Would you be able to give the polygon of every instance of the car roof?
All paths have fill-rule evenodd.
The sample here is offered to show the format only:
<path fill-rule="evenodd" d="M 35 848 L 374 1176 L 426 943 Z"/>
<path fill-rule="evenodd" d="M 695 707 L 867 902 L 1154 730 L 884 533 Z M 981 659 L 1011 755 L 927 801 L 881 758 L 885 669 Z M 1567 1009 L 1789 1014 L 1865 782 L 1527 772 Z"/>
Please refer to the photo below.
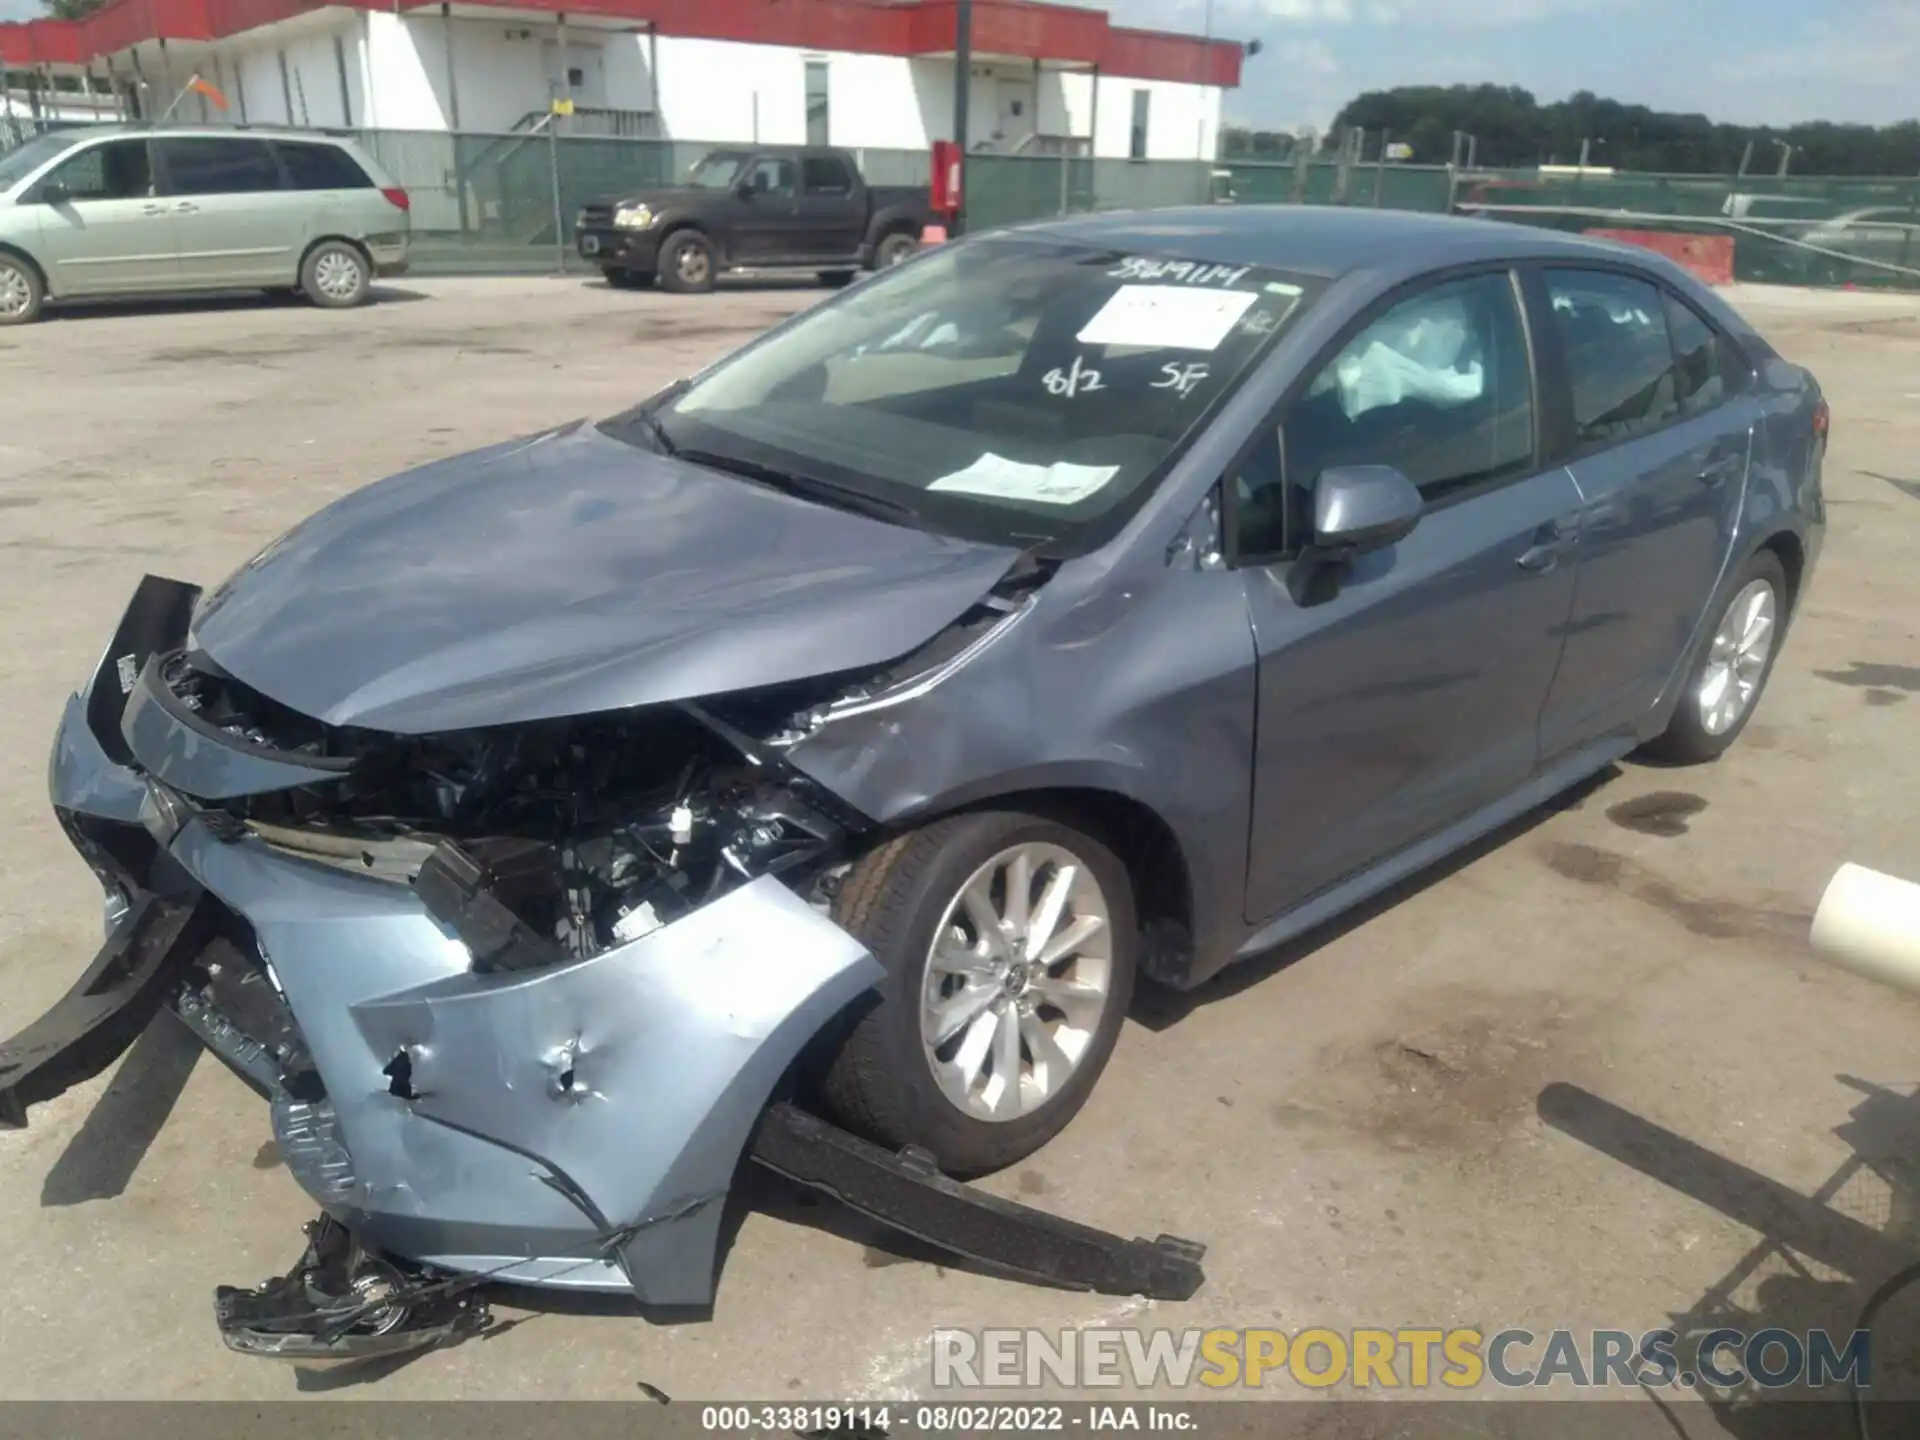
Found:
<path fill-rule="evenodd" d="M 110 138 L 160 138 L 193 137 L 270 138 L 336 144 L 351 143 L 352 135 L 286 126 L 201 123 L 167 123 L 121 122 L 101 124 L 85 124 L 50 133 L 67 134 L 82 140 Z"/>
<path fill-rule="evenodd" d="M 1017 227 L 1017 233 L 1047 235 L 1132 253 L 1167 255 L 1213 264 L 1269 266 L 1333 279 L 1360 270 L 1424 271 L 1484 260 L 1550 258 L 1626 260 L 1647 269 L 1665 272 L 1651 252 L 1621 243 L 1504 221 L 1482 220 L 1416 212 L 1313 205 L 1219 205 L 1093 214 Z"/>

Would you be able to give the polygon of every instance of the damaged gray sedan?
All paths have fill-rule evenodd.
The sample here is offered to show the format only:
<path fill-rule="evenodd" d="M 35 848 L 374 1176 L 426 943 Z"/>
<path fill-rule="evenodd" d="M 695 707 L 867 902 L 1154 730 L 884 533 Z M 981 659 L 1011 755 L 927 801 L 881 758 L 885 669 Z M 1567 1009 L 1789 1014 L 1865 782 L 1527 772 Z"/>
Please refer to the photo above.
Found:
<path fill-rule="evenodd" d="M 738 354 L 607 422 L 576 424 L 392 477 L 320 511 L 211 590 L 149 577 L 59 728 L 50 777 L 57 815 L 107 890 L 108 945 L 69 999 L 0 1053 L 0 1110 L 7 1118 L 105 1067 L 164 1004 L 267 1096 L 282 1158 L 324 1212 L 301 1265 L 278 1289 L 220 1292 L 229 1343 L 277 1354 L 471 1326 L 477 1280 L 632 1290 L 649 1303 L 699 1306 L 711 1299 L 722 1202 L 744 1157 L 825 1189 L 915 1234 L 1014 1271 L 1093 1288 L 1191 1293 L 1200 1247 L 1106 1237 L 956 1184 L 1032 1153 L 1074 1117 L 1113 1051 L 1137 977 L 1185 988 L 1366 898 L 1641 745 L 1709 760 L 1747 723 L 1819 546 L 1827 410 L 1816 385 L 1689 277 L 1647 254 L 1517 227 L 1374 213 L 1211 209 L 1086 218 L 948 245 L 792 319 Z"/>

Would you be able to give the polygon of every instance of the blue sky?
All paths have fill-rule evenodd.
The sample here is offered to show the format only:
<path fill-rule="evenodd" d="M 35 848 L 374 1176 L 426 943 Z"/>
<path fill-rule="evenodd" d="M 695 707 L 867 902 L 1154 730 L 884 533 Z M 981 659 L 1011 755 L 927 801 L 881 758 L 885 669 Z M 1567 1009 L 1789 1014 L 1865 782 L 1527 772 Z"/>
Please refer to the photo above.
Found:
<path fill-rule="evenodd" d="M 1212 0 L 1212 32 L 1219 36 L 1262 39 L 1265 49 L 1247 64 L 1241 89 L 1228 100 L 1229 119 L 1273 127 L 1324 126 L 1343 102 L 1363 90 L 1413 84 L 1492 81 L 1522 85 L 1546 102 L 1580 89 L 1661 109 L 1702 112 L 1724 121 L 1779 124 L 1812 119 L 1882 123 L 1920 116 L 1920 0 Z M 1104 0 L 1116 23 L 1200 32 L 1206 24 L 1207 0 Z"/>
<path fill-rule="evenodd" d="M 1583 89 L 1664 109 L 1697 110 L 1726 121 L 1786 123 L 1816 118 L 1877 123 L 1920 116 L 1920 0 L 1211 0 L 1212 31 L 1219 36 L 1262 39 L 1265 51 L 1247 65 L 1243 87 L 1229 99 L 1229 118 L 1271 127 L 1324 126 L 1344 101 L 1363 90 L 1403 84 L 1489 81 L 1521 84 L 1546 101 Z M 1208 0 L 1102 0 L 1118 23 L 1200 32 L 1207 26 Z M 41 14 L 37 0 L 0 0 L 0 19 Z"/>

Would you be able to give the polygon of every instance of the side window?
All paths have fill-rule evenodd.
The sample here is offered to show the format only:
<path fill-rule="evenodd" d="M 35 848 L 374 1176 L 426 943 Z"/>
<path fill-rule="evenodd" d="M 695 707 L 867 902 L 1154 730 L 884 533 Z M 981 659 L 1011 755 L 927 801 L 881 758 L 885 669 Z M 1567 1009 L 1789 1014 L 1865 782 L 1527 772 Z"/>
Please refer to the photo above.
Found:
<path fill-rule="evenodd" d="M 1736 387 L 1740 361 L 1731 343 L 1681 300 L 1669 294 L 1665 296 L 1667 316 L 1675 359 L 1676 392 L 1683 414 L 1699 414 L 1720 405 Z"/>
<path fill-rule="evenodd" d="M 281 188 L 280 170 L 267 141 L 248 138 L 188 137 L 157 140 L 168 181 L 168 193 L 176 195 L 205 195 L 275 191 Z"/>
<path fill-rule="evenodd" d="M 797 192 L 797 168 L 793 160 L 764 158 L 755 162 L 747 177 L 749 186 L 755 193 L 779 197 L 792 198 Z"/>
<path fill-rule="evenodd" d="M 72 157 L 42 178 L 41 186 L 56 185 L 64 188 L 68 200 L 76 201 L 124 199 L 146 197 L 153 193 L 147 141 L 143 140 L 118 140 L 94 146 Z"/>
<path fill-rule="evenodd" d="M 351 156 L 336 146 L 315 143 L 278 141 L 275 145 L 286 168 L 293 188 L 299 190 L 362 189 L 372 187 L 372 182 Z"/>
<path fill-rule="evenodd" d="M 802 164 L 803 183 L 806 195 L 845 196 L 851 193 L 852 185 L 844 162 L 834 157 L 815 157 L 805 159 Z"/>
<path fill-rule="evenodd" d="M 1285 467 L 1295 506 L 1301 506 L 1321 471 L 1336 466 L 1379 464 L 1395 467 L 1415 483 L 1429 501 L 1528 469 L 1535 454 L 1531 370 L 1522 313 L 1510 274 L 1501 271 L 1445 282 L 1406 298 L 1370 323 L 1314 376 L 1283 420 Z"/>
<path fill-rule="evenodd" d="M 1595 271 L 1547 270 L 1546 277 L 1555 327 L 1565 349 L 1572 392 L 1576 443 L 1582 448 L 1615 444 L 1664 425 L 1679 415 L 1681 406 L 1675 357 L 1661 292 L 1651 283 L 1620 274 Z"/>

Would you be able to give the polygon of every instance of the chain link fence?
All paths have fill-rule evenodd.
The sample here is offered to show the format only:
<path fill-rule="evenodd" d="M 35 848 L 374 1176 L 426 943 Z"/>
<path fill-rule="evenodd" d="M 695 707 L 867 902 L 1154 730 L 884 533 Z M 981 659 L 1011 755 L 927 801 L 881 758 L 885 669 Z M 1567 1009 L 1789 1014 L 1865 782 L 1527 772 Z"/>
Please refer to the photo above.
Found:
<path fill-rule="evenodd" d="M 1920 178 L 1666 175 L 1583 171 L 1489 170 L 1341 160 L 1304 150 L 1288 161 L 1140 161 L 1059 156 L 973 155 L 967 167 L 968 227 L 977 230 L 1085 212 L 1211 203 L 1343 205 L 1478 215 L 1572 231 L 1607 229 L 1728 237 L 1735 279 L 1780 283 L 1877 285 L 1920 289 Z M 416 273 L 579 269 L 572 247 L 574 218 L 585 203 L 621 192 L 673 183 L 711 148 L 710 143 L 557 133 L 544 120 L 538 128 L 504 134 L 364 130 L 355 137 L 412 197 Z M 922 149 L 866 149 L 853 152 L 870 184 L 925 185 L 930 159 Z M 0 152 L 50 124 L 12 118 L 0 127 Z"/>

